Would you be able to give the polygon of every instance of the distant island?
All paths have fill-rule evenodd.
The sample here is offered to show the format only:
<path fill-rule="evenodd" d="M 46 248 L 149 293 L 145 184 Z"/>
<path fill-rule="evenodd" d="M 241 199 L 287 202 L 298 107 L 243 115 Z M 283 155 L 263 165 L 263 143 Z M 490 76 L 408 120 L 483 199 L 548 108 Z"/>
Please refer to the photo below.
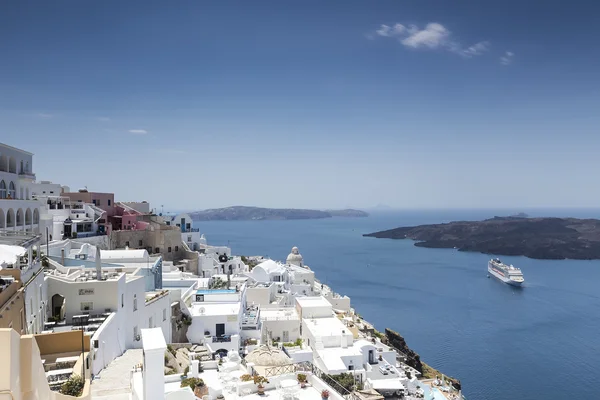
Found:
<path fill-rule="evenodd" d="M 321 210 L 299 209 L 281 209 L 239 206 L 213 209 L 191 212 L 189 214 L 193 220 L 203 221 L 220 220 L 290 220 L 313 219 L 319 219 L 337 217 L 367 217 L 368 213 L 358 210 L 351 209 L 337 210 Z"/>
<path fill-rule="evenodd" d="M 521 255 L 535 259 L 578 259 L 585 260 L 600 259 L 600 219 L 552 218 L 529 218 L 517 215 L 508 217 L 496 217 L 482 221 L 459 221 L 442 224 L 424 225 L 412 227 L 403 227 L 362 235 L 368 237 L 398 239 L 411 239 L 416 241 L 415 246 L 433 248 L 455 248 L 461 251 L 479 252 L 487 254 L 517 256 Z"/>

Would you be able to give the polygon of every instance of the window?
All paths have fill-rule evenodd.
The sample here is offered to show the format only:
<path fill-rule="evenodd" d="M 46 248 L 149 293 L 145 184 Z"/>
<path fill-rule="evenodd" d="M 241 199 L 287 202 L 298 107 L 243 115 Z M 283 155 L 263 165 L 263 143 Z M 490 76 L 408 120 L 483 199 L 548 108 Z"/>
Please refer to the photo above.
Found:
<path fill-rule="evenodd" d="M 130 246 L 130 242 L 128 241 L 126 241 L 125 244 L 126 247 L 129 247 Z"/>
<path fill-rule="evenodd" d="M 137 311 L 138 307 L 137 309 L 137 298 L 134 297 L 133 302 L 133 310 L 134 312 Z"/>
<path fill-rule="evenodd" d="M 100 206 L 101 204 L 101 203 L 100 199 L 96 199 L 95 204 L 96 206 Z"/>
<path fill-rule="evenodd" d="M 50 194 L 54 194 L 54 192 L 52 191 L 50 191 Z"/>
<path fill-rule="evenodd" d="M 93 199 L 93 201 L 92 201 L 95 206 L 97 205 L 96 200 L 97 199 Z"/>
<path fill-rule="evenodd" d="M 204 302 L 204 295 L 198 294 L 196 296 L 196 302 Z"/>
<path fill-rule="evenodd" d="M 192 240 L 192 236 L 190 235 L 188 235 L 187 240 L 189 242 L 193 241 Z"/>
<path fill-rule="evenodd" d="M 93 310 L 93 302 L 82 302 L 81 301 L 80 306 L 81 311 L 89 311 Z"/>
<path fill-rule="evenodd" d="M 136 326 L 134 326 L 133 331 L 133 336 L 134 340 L 138 340 L 138 327 Z"/>
<path fill-rule="evenodd" d="M 167 310 L 165 309 L 163 309 L 163 321 L 166 321 L 167 317 Z"/>
<path fill-rule="evenodd" d="M 124 305 L 124 294 L 122 294 L 121 297 L 121 306 L 123 309 Z"/>
<path fill-rule="evenodd" d="M 149 328 L 153 328 L 153 318 L 151 317 L 150 316 L 148 326 Z"/>
<path fill-rule="evenodd" d="M 156 247 L 155 249 L 155 253 L 160 253 L 160 251 L 159 247 Z"/>
<path fill-rule="evenodd" d="M 107 201 L 108 206 L 111 206 L 111 201 L 109 198 Z"/>
<path fill-rule="evenodd" d="M 171 247 L 168 247 L 168 251 L 170 254 L 171 250 Z"/>
<path fill-rule="evenodd" d="M 175 250 L 177 253 L 178 249 L 178 246 L 175 246 Z"/>
<path fill-rule="evenodd" d="M 141 240 L 139 240 L 139 244 L 138 242 L 139 247 L 143 247 L 143 241 Z"/>
<path fill-rule="evenodd" d="M 0 183 L 0 199 L 3 199 L 7 197 L 7 193 L 5 181 L 3 180 L 1 180 Z"/>

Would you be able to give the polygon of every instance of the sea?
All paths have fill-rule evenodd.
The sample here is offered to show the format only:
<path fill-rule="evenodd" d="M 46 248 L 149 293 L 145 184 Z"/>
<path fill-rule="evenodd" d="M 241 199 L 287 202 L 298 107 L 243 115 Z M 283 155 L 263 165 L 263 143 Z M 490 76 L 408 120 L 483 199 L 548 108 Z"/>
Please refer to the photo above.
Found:
<path fill-rule="evenodd" d="M 293 246 L 298 246 L 305 263 L 315 271 L 317 278 L 329 285 L 337 292 L 349 296 L 353 307 L 379 330 L 390 328 L 404 336 L 409 346 L 421 355 L 421 359 L 446 374 L 461 379 L 464 396 L 470 400 L 539 400 L 600 399 L 600 261 L 550 260 L 535 260 L 522 257 L 500 257 L 503 261 L 522 268 L 526 281 L 525 288 L 514 288 L 487 276 L 487 265 L 490 255 L 461 252 L 451 249 L 431 249 L 415 247 L 413 241 L 369 238 L 361 234 L 397 227 L 465 220 L 474 220 L 513 214 L 515 210 L 406 210 L 400 211 L 374 212 L 367 218 L 338 218 L 311 220 L 256 221 L 212 221 L 194 223 L 206 236 L 209 244 L 230 246 L 234 254 L 266 256 L 284 261 Z M 532 216 L 600 217 L 599 209 L 520 210 Z"/>

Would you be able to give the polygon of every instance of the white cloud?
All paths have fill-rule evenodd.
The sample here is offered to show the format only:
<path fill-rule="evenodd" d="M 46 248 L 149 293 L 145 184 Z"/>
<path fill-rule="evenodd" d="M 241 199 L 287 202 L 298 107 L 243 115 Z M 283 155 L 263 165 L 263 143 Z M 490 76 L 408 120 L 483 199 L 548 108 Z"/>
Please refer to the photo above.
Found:
<path fill-rule="evenodd" d="M 514 55 L 514 53 L 509 51 L 506 51 L 504 55 L 501 58 L 500 56 L 500 61 L 502 65 L 509 65 L 512 63 Z"/>
<path fill-rule="evenodd" d="M 140 129 L 133 129 L 129 130 L 129 133 L 139 135 L 144 135 L 148 133 L 146 130 Z"/>
<path fill-rule="evenodd" d="M 385 37 L 389 37 L 396 36 L 400 35 L 406 31 L 408 29 L 403 25 L 398 23 L 393 26 L 393 27 L 383 24 L 380 27 L 376 32 L 377 35 Z"/>
<path fill-rule="evenodd" d="M 424 29 L 420 30 L 414 26 L 407 30 L 409 36 L 401 40 L 402 44 L 409 47 L 416 48 L 424 47 L 431 48 L 436 48 L 445 45 L 448 41 L 450 33 L 444 26 L 438 23 L 428 23 Z"/>
<path fill-rule="evenodd" d="M 430 22 L 423 28 L 413 25 L 408 26 L 398 23 L 392 26 L 383 24 L 375 32 L 378 36 L 398 39 L 403 46 L 415 49 L 421 48 L 430 49 L 442 49 L 469 58 L 480 55 L 488 51 L 491 43 L 487 41 L 481 41 L 465 48 L 459 41 L 455 40 L 451 32 L 441 24 L 436 22 Z"/>
<path fill-rule="evenodd" d="M 51 118 L 55 115 L 52 114 L 44 113 L 39 113 L 36 115 L 38 118 L 42 118 L 46 119 Z"/>

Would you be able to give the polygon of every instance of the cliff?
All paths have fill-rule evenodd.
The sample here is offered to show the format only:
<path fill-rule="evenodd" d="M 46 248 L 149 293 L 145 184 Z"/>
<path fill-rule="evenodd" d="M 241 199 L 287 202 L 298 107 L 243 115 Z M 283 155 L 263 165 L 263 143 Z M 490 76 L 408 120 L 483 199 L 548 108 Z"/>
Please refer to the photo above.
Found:
<path fill-rule="evenodd" d="M 385 337 L 387 344 L 395 348 L 406 356 L 406 364 L 414 368 L 422 374 L 423 378 L 434 379 L 436 376 L 441 377 L 442 373 L 428 365 L 420 360 L 420 356 L 416 352 L 409 348 L 404 338 L 399 333 L 387 328 L 385 330 Z M 445 377 L 452 382 L 452 384 L 457 390 L 461 390 L 461 385 L 460 380 L 448 376 L 444 374 Z"/>
<path fill-rule="evenodd" d="M 349 209 L 343 210 L 330 210 L 324 211 L 320 210 L 300 209 L 281 209 L 239 206 L 203 210 L 188 213 L 192 219 L 201 221 L 218 220 L 288 220 L 311 219 L 318 219 L 336 217 L 362 217 L 369 215 L 362 211 Z"/>
<path fill-rule="evenodd" d="M 600 220 L 594 219 L 559 218 L 526 218 L 520 217 L 496 217 L 482 221 L 460 221 L 443 224 L 424 225 L 412 227 L 404 227 L 362 235 L 371 237 L 397 239 L 411 239 L 416 241 L 415 246 L 434 248 L 455 248 L 461 251 L 481 252 L 487 254 L 516 256 L 521 255 L 536 259 L 600 259 Z"/>

